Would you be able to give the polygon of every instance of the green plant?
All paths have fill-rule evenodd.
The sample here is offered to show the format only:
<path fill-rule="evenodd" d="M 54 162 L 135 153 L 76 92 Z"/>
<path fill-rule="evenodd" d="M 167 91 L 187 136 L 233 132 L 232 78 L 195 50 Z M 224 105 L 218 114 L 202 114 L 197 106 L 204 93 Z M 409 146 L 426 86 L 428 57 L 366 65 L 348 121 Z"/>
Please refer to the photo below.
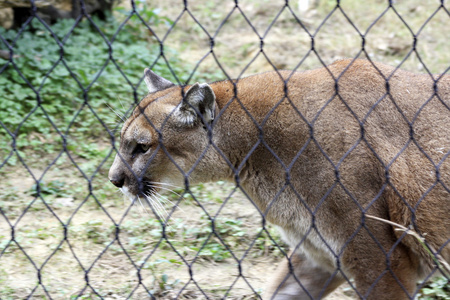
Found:
<path fill-rule="evenodd" d="M 20 212 L 18 208 L 24 202 L 17 188 L 12 186 L 7 186 L 7 188 L 3 190 L 0 190 L 0 208 L 2 211 L 10 216 L 15 216 L 19 214 Z"/>
<path fill-rule="evenodd" d="M 267 228 L 269 235 L 270 233 L 271 239 L 266 232 L 259 233 L 260 231 L 259 227 L 254 234 L 258 236 L 256 240 L 254 245 L 254 249 L 251 254 L 253 257 L 268 256 L 269 254 L 273 257 L 278 257 L 280 258 L 284 256 L 284 253 L 288 253 L 288 246 L 281 240 L 280 235 L 278 231 L 274 226 L 269 225 L 265 228 Z M 275 240 L 277 244 L 274 244 L 273 240 Z"/>
<path fill-rule="evenodd" d="M 183 238 L 181 243 L 187 251 L 184 254 L 193 254 L 203 258 L 211 259 L 215 261 L 222 261 L 232 256 L 231 254 L 222 242 L 217 238 L 216 233 L 230 248 L 243 242 L 247 242 L 246 232 L 241 228 L 242 222 L 230 219 L 218 218 L 214 221 L 214 230 L 215 234 L 213 234 L 211 223 L 207 217 L 204 214 L 201 219 L 201 223 L 194 227 L 188 228 L 183 228 L 182 234 Z M 179 240 L 173 240 L 173 244 L 180 244 Z"/>
<path fill-rule="evenodd" d="M 177 279 L 169 281 L 169 275 L 163 273 L 161 274 L 160 268 L 162 264 L 171 264 L 182 265 L 182 262 L 175 259 L 168 259 L 165 257 L 163 257 L 154 261 L 145 263 L 143 267 L 144 269 L 148 269 L 151 271 L 153 278 L 153 288 L 150 292 L 156 296 L 161 296 L 165 294 L 169 291 L 174 289 L 181 281 Z M 143 264 L 140 261 L 139 264 Z"/>
<path fill-rule="evenodd" d="M 65 183 L 61 181 L 57 180 L 53 180 L 47 183 L 43 182 L 42 181 L 39 185 L 39 194 L 42 195 L 49 195 L 63 197 L 67 197 L 68 195 L 65 189 Z M 34 184 L 30 192 L 31 196 L 38 196 L 38 188 L 37 184 Z"/>
<path fill-rule="evenodd" d="M 56 237 L 56 235 L 52 232 L 52 228 L 51 228 L 47 226 L 45 227 L 39 228 L 30 230 L 27 235 L 27 239 L 29 242 L 29 238 L 35 238 L 39 239 L 44 240 L 50 237 Z"/>
<path fill-rule="evenodd" d="M 95 219 L 84 223 L 81 226 L 81 228 L 70 228 L 72 232 L 76 232 L 79 233 L 84 232 L 86 238 L 96 244 L 109 244 L 112 239 L 112 231 L 111 227 L 109 228 L 105 228 L 102 219 Z"/>
<path fill-rule="evenodd" d="M 418 299 L 427 300 L 431 300 L 435 299 L 440 300 L 449 300 L 450 298 L 450 283 L 448 279 L 444 277 L 436 277 L 421 290 Z"/>

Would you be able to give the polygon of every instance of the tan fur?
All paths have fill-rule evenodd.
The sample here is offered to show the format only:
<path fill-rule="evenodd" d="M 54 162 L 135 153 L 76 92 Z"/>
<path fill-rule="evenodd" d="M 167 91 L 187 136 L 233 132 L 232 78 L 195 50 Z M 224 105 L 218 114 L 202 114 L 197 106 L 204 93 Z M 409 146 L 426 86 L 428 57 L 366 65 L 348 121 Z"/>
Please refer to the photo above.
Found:
<path fill-rule="evenodd" d="M 209 84 L 215 95 L 215 116 L 211 141 L 200 119 L 188 126 L 182 122 L 177 106 L 190 87 L 171 86 L 145 97 L 122 129 L 120 151 L 110 171 L 110 178 L 124 178 L 127 191 L 134 195 L 139 194 L 139 182 L 163 182 L 183 185 L 187 176 L 190 184 L 208 181 L 236 179 L 265 215 L 267 220 L 279 226 L 284 237 L 294 251 L 291 261 L 294 274 L 290 274 L 287 262 L 283 263 L 266 296 L 275 299 L 305 299 L 323 297 L 347 278 L 354 278 L 359 295 L 368 299 L 409 299 L 415 292 L 415 281 L 428 275 L 434 266 L 432 258 L 423 246 L 410 236 L 394 230 L 390 225 L 364 217 L 363 212 L 413 228 L 426 237 L 427 242 L 446 259 L 450 260 L 450 158 L 444 159 L 450 151 L 450 76 L 435 76 L 438 93 L 434 95 L 433 80 L 430 75 L 410 73 L 377 63 L 376 68 L 366 60 L 340 60 L 327 67 L 301 73 L 287 71 L 262 73 L 233 82 L 225 81 Z M 131 157 L 137 143 L 151 143 L 151 151 Z M 412 141 L 408 121 L 412 124 Z M 310 292 L 306 293 L 297 280 Z M 388 88 L 385 78 L 390 78 Z M 390 261 L 390 270 L 385 262 Z"/>

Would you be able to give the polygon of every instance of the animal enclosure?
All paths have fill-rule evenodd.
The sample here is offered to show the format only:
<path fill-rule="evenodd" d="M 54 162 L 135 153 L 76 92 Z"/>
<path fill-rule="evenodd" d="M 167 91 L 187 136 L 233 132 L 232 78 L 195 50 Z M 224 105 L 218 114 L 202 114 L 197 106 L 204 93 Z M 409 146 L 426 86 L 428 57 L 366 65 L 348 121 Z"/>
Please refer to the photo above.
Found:
<path fill-rule="evenodd" d="M 441 113 L 450 115 L 448 98 L 438 97 L 438 87 L 450 67 L 450 46 L 447 29 L 450 24 L 450 5 L 443 1 L 314 1 L 305 6 L 308 1 L 126 1 L 118 3 L 105 21 L 86 13 L 80 0 L 81 13 L 78 17 L 47 24 L 41 19 L 33 1 L 29 5 L 33 15 L 18 29 L 0 29 L 0 49 L 8 56 L 0 58 L 0 172 L 4 184 L 0 189 L 0 299 L 259 299 L 265 295 L 268 280 L 282 259 L 289 257 L 289 248 L 240 184 L 239 166 L 235 166 L 235 181 L 190 185 L 187 173 L 185 186 L 163 186 L 157 204 L 143 206 L 137 198 L 131 203 L 109 182 L 108 171 L 119 148 L 119 132 L 126 119 L 147 92 L 143 76 L 144 69 L 149 68 L 159 75 L 181 86 L 227 79 L 240 79 L 252 74 L 270 71 L 293 70 L 300 72 L 325 67 L 342 58 L 360 58 L 393 66 L 397 70 L 384 77 L 387 90 L 366 116 L 352 116 L 362 129 L 354 143 L 341 158 L 329 158 L 326 147 L 314 137 L 314 123 L 334 100 L 330 98 L 312 121 L 303 121 L 311 128 L 310 143 L 317 144 L 335 174 L 336 185 L 346 188 L 339 176 L 341 163 L 361 144 L 370 145 L 365 138 L 365 125 L 371 114 L 390 92 L 389 81 L 401 70 L 429 74 L 432 91 L 415 112 L 406 112 L 397 106 L 397 116 L 410 131 L 408 138 L 392 151 L 391 161 L 384 162 L 385 178 L 383 189 L 396 186 L 388 180 L 391 166 L 412 147 L 419 158 L 427 162 L 431 184 L 424 187 L 415 207 L 405 207 L 412 214 L 410 231 L 404 230 L 398 241 L 416 233 L 434 262 L 433 269 L 408 297 L 412 299 L 449 299 L 449 267 L 441 255 L 450 239 L 438 249 L 429 246 L 426 235 L 415 230 L 415 210 L 435 189 L 447 194 L 443 206 L 450 206 L 450 178 L 443 176 L 450 161 L 448 144 L 436 145 L 436 154 L 425 151 L 415 130 L 416 118 L 434 102 L 440 102 Z M 359 291 L 351 278 L 345 278 L 346 282 L 328 297 L 332 299 L 359 299 L 368 296 Z M 360 227 L 364 231 L 368 207 L 361 207 Z M 406 203 L 407 191 L 397 190 L 398 197 Z M 386 273 L 391 272 L 390 258 L 386 252 Z M 339 99 L 339 79 L 336 75 L 336 93 Z M 265 147 L 261 132 L 257 144 Z M 381 195 L 374 195 L 371 205 L 376 203 Z M 321 207 L 311 208 L 311 217 Z M 263 127 L 257 121 L 255 125 L 262 133 Z M 323 195 L 322 204 L 333 190 Z M 304 150 L 299 148 L 296 157 L 300 157 Z M 301 108 L 295 111 L 301 119 Z M 346 273 L 337 267 L 336 273 Z"/>

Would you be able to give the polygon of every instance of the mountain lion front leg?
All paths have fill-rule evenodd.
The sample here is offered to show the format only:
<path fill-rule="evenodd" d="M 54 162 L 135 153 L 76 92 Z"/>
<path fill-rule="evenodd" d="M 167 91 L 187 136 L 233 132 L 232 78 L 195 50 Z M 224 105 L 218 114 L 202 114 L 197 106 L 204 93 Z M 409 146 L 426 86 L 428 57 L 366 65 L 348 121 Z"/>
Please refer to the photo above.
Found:
<path fill-rule="evenodd" d="M 293 275 L 290 271 L 288 260 L 284 259 L 279 265 L 274 276 L 269 284 L 269 287 L 265 293 L 264 299 L 285 300 L 319 299 L 324 297 L 330 293 L 345 281 L 338 273 L 332 278 L 333 274 L 321 268 L 307 259 L 303 254 L 289 252 L 289 256 L 292 265 Z"/>

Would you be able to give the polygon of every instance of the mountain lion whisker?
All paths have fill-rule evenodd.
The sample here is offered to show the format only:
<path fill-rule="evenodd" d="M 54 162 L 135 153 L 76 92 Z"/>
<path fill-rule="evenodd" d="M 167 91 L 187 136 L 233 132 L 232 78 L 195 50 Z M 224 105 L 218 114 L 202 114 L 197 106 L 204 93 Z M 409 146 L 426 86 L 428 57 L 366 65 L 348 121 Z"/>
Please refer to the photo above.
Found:
<path fill-rule="evenodd" d="M 166 210 L 158 198 L 150 194 L 151 195 L 146 195 L 147 200 L 149 204 L 151 204 L 159 218 L 163 219 L 165 222 L 166 217 L 168 214 Z"/>
<path fill-rule="evenodd" d="M 182 187 L 178 186 L 172 184 L 160 182 L 152 182 L 152 184 L 159 185 L 170 186 L 177 189 L 182 189 L 180 188 Z"/>
<path fill-rule="evenodd" d="M 146 213 L 148 213 L 147 209 L 145 208 L 139 196 L 137 196 L 139 202 L 141 206 Z"/>
<path fill-rule="evenodd" d="M 118 116 L 122 122 L 125 122 L 125 118 L 124 120 L 125 116 L 123 115 L 121 115 L 115 110 L 105 101 L 104 102 L 108 107 L 112 111 L 116 114 L 117 118 Z"/>
<path fill-rule="evenodd" d="M 172 206 L 172 208 L 177 208 L 181 210 L 182 212 L 186 212 L 176 203 L 174 203 L 166 197 L 162 195 L 157 192 L 155 192 L 158 197 L 159 195 L 159 199 L 164 203 L 170 203 Z"/>
<path fill-rule="evenodd" d="M 184 196 L 183 196 L 176 192 L 170 189 L 163 187 L 158 187 L 158 188 L 163 190 L 168 191 L 179 197 L 184 199 Z"/>

